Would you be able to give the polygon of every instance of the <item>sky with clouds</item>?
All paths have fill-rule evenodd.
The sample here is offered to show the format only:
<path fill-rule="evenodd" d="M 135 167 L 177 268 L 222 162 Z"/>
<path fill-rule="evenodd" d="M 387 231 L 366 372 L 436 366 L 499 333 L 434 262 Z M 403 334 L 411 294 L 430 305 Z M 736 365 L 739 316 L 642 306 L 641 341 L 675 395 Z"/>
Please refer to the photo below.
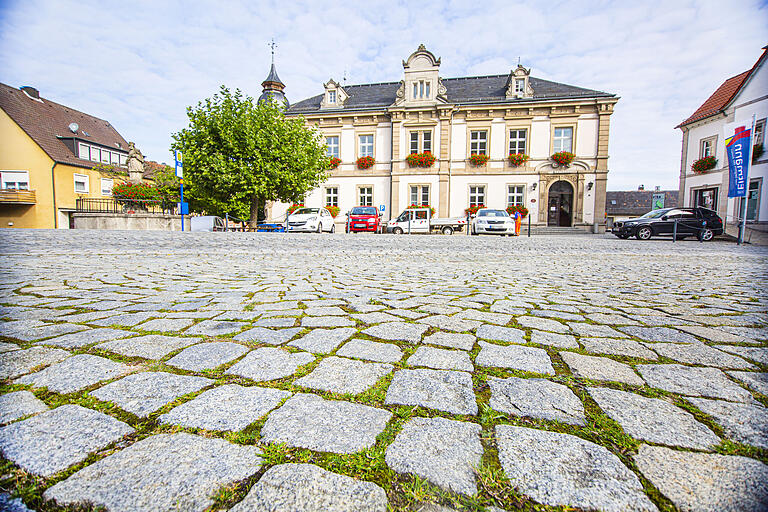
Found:
<path fill-rule="evenodd" d="M 530 1 L 499 0 L 471 1 L 395 1 L 335 2 L 331 0 L 202 1 L 174 0 L 133 2 L 102 0 L 0 0 L 0 81 L 15 87 L 29 84 L 39 89 L 41 96 L 110 121 L 126 139 L 134 141 L 149 159 L 170 162 L 171 134 L 186 126 L 186 107 L 214 94 L 222 84 L 257 98 L 270 67 L 269 39 L 276 38 L 276 66 L 290 102 L 322 93 L 322 83 L 331 77 L 340 81 L 345 72 L 349 84 L 401 80 L 403 60 L 422 42 L 442 60 L 440 76 L 448 77 L 506 73 L 520 61 L 537 77 L 614 93 L 621 97 L 611 121 L 609 190 L 635 189 L 639 184 L 677 189 L 679 172 L 681 132 L 673 128 L 695 110 L 725 79 L 751 68 L 768 42 L 768 0 L 674 0 L 662 3 L 638 0 Z"/>

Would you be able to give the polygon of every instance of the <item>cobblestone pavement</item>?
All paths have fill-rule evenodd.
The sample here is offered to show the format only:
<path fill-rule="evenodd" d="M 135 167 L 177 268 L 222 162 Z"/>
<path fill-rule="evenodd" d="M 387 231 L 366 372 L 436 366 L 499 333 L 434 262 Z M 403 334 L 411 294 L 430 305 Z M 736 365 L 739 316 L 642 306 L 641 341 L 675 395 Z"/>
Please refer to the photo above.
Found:
<path fill-rule="evenodd" d="M 87 502 L 113 511 L 294 510 L 679 510 L 755 511 L 768 509 L 768 270 L 766 249 L 716 242 L 623 241 L 610 237 L 495 238 L 458 236 L 324 235 L 0 230 L 0 509 L 73 510 Z"/>

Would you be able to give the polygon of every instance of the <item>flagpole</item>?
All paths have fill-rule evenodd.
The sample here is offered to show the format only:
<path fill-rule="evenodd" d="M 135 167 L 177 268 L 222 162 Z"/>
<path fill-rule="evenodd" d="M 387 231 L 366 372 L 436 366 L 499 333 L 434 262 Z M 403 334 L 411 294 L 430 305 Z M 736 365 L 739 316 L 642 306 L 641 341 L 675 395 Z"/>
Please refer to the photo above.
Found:
<path fill-rule="evenodd" d="M 749 171 L 751 166 L 751 162 L 753 149 L 753 143 L 755 131 L 756 119 L 756 114 L 753 113 L 750 135 L 749 157 L 746 166 L 745 187 L 746 189 L 743 201 L 743 209 L 741 223 L 739 230 L 738 245 L 742 245 L 744 240 L 745 233 L 749 194 Z"/>

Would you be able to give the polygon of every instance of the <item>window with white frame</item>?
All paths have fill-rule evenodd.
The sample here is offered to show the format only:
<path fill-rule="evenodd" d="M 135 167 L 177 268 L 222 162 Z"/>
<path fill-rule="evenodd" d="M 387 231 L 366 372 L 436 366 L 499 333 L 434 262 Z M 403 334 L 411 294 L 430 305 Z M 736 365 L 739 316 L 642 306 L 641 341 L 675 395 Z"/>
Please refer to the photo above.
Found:
<path fill-rule="evenodd" d="M 331 187 L 325 187 L 325 206 L 334 206 L 339 207 L 338 187 L 335 186 Z"/>
<path fill-rule="evenodd" d="M 709 137 L 700 141 L 700 154 L 699 158 L 703 158 L 711 156 L 715 156 L 715 149 L 716 137 Z"/>
<path fill-rule="evenodd" d="M 410 195 L 411 203 L 420 206 L 430 205 L 429 198 L 429 185 L 410 185 Z"/>
<path fill-rule="evenodd" d="M 359 206 L 373 206 L 373 187 L 359 187 Z"/>
<path fill-rule="evenodd" d="M 83 143 L 79 143 L 78 146 L 78 157 L 85 160 L 90 160 L 90 146 L 87 146 L 89 145 Z"/>
<path fill-rule="evenodd" d="M 478 130 L 476 131 L 470 131 L 470 155 L 479 154 L 487 154 L 487 130 Z"/>
<path fill-rule="evenodd" d="M 428 130 L 426 131 L 410 131 L 410 154 L 431 152 L 432 147 L 431 144 L 431 138 L 432 132 Z"/>
<path fill-rule="evenodd" d="M 336 91 L 334 90 L 332 90 L 328 92 L 328 97 L 329 103 L 336 103 Z"/>
<path fill-rule="evenodd" d="M 573 127 L 561 127 L 554 129 L 553 150 L 555 153 L 563 151 L 572 152 L 573 146 Z"/>
<path fill-rule="evenodd" d="M 525 89 L 525 79 L 515 79 L 515 93 L 524 93 Z"/>
<path fill-rule="evenodd" d="M 121 153 L 120 155 L 119 153 L 119 165 L 125 167 L 127 164 L 127 155 L 125 155 Z"/>
<path fill-rule="evenodd" d="M 339 136 L 330 136 L 326 138 L 327 152 L 327 156 L 333 158 L 339 158 Z"/>
<path fill-rule="evenodd" d="M 78 174 L 74 174 L 74 192 L 80 194 L 85 194 L 89 193 L 89 177 L 86 175 Z"/>
<path fill-rule="evenodd" d="M 0 188 L 8 190 L 29 190 L 29 175 L 28 171 L 0 171 Z"/>
<path fill-rule="evenodd" d="M 101 194 L 111 196 L 112 194 L 112 189 L 114 184 L 113 179 L 105 178 L 101 178 Z"/>
<path fill-rule="evenodd" d="M 368 156 L 373 157 L 374 153 L 374 135 L 359 135 L 359 157 L 364 157 Z"/>
<path fill-rule="evenodd" d="M 524 205 L 524 197 L 525 185 L 507 185 L 507 206 L 520 206 Z"/>
<path fill-rule="evenodd" d="M 485 206 L 485 185 L 469 185 L 469 206 Z"/>
<path fill-rule="evenodd" d="M 753 146 L 763 146 L 764 141 L 764 137 L 766 122 L 766 118 L 758 120 L 755 125 L 755 131 L 753 141 Z"/>
<path fill-rule="evenodd" d="M 90 157 L 91 161 L 98 162 L 100 162 L 101 156 L 101 149 L 96 147 L 90 147 Z"/>
<path fill-rule="evenodd" d="M 514 129 L 509 131 L 509 154 L 525 154 L 526 152 L 527 129 Z"/>

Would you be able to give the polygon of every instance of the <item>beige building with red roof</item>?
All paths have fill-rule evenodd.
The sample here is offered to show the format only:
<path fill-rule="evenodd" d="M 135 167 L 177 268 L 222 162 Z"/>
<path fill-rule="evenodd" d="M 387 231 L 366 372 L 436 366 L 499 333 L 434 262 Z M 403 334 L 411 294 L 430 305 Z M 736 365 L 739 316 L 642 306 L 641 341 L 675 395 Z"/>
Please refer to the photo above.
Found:
<path fill-rule="evenodd" d="M 764 189 L 768 175 L 768 156 L 764 151 L 765 130 L 768 111 L 768 46 L 765 46 L 762 54 L 752 68 L 726 80 L 692 115 L 677 126 L 683 133 L 679 193 L 679 206 L 702 206 L 716 211 L 725 220 L 728 233 L 735 234 L 736 226 L 746 210 L 747 224 L 754 230 L 764 231 L 768 225 L 768 195 Z M 748 200 L 728 198 L 729 178 L 728 163 L 724 140 L 724 129 L 726 124 L 744 121 L 750 125 L 753 113 L 756 118 L 752 165 L 749 169 Z M 706 157 L 714 157 L 716 161 L 715 167 L 700 173 L 693 172 L 692 167 L 695 162 Z"/>
<path fill-rule="evenodd" d="M 14 88 L 0 83 L 0 228 L 68 228 L 78 198 L 109 198 L 115 178 L 113 174 L 103 173 L 93 168 L 99 164 L 125 168 L 128 152 L 128 143 L 109 122 L 41 97 L 36 89 L 29 87 Z"/>

